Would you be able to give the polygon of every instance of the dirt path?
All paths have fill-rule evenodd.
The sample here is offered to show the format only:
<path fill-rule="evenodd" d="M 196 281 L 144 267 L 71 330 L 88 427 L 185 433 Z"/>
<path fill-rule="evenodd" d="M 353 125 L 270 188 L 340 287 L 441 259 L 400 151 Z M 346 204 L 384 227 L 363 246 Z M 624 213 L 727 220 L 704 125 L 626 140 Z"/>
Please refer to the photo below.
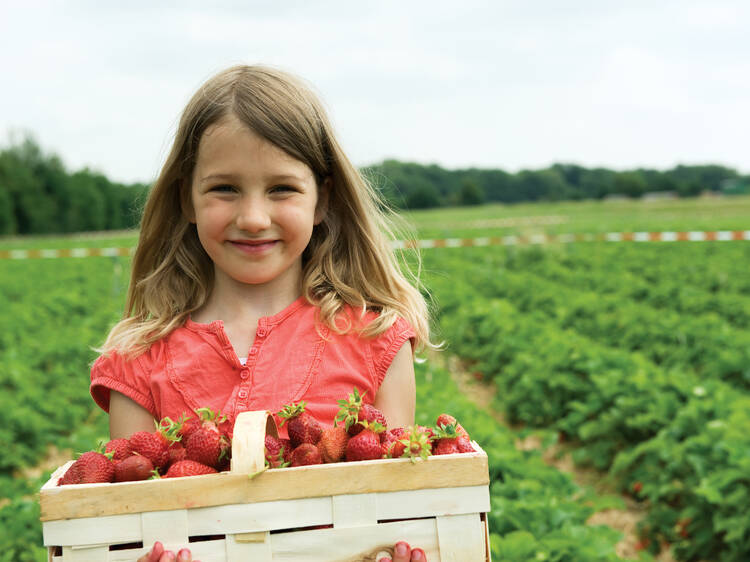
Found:
<path fill-rule="evenodd" d="M 618 495 L 617 491 L 603 481 L 606 474 L 595 470 L 575 466 L 570 453 L 560 446 L 554 446 L 544 449 L 540 439 L 534 436 L 516 440 L 516 445 L 519 449 L 528 450 L 536 449 L 541 451 L 543 460 L 557 469 L 570 475 L 578 486 L 593 488 L 598 495 Z M 638 557 L 636 546 L 639 540 L 636 534 L 638 522 L 645 517 L 646 512 L 644 507 L 628 497 L 622 497 L 626 505 L 625 509 L 608 509 L 593 514 L 586 522 L 591 525 L 607 525 L 622 533 L 624 537 L 616 544 L 616 554 L 622 558 L 633 559 Z M 492 401 L 497 392 L 493 384 L 481 381 L 481 378 L 470 373 L 458 358 L 443 352 L 430 355 L 430 360 L 449 370 L 462 393 L 468 397 L 476 404 L 490 413 L 498 422 L 510 427 L 510 425 L 501 413 L 493 410 Z M 655 558 L 660 562 L 676 562 L 666 549 Z"/>

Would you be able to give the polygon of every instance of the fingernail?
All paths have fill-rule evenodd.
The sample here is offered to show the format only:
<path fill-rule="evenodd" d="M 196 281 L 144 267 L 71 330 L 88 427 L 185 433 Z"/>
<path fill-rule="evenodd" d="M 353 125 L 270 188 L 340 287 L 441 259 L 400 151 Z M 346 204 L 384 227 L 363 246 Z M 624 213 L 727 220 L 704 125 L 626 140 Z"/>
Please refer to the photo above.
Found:
<path fill-rule="evenodd" d="M 399 555 L 403 555 L 407 554 L 408 550 L 408 546 L 405 542 L 400 542 L 395 545 L 395 553 Z"/>
<path fill-rule="evenodd" d="M 188 560 L 191 553 L 188 549 L 181 549 L 178 553 L 177 557 L 179 562 L 180 561 L 184 561 L 186 562 Z"/>
<path fill-rule="evenodd" d="M 175 556 L 174 552 L 170 551 L 168 551 L 165 553 L 167 557 L 168 562 L 169 560 L 170 562 L 175 560 Z"/>
<path fill-rule="evenodd" d="M 411 557 L 413 561 L 420 561 L 425 560 L 425 556 L 423 551 L 421 550 L 423 549 L 416 549 L 412 551 Z"/>

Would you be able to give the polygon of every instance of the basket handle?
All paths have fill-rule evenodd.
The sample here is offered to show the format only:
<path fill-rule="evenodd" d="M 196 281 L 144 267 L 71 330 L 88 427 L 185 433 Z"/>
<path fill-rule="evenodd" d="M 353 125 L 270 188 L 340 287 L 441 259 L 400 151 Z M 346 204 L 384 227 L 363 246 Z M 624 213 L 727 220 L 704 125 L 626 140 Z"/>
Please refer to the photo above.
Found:
<path fill-rule="evenodd" d="M 278 438 L 278 430 L 273 415 L 268 411 L 247 411 L 239 414 L 235 421 L 232 440 L 232 452 L 230 472 L 234 473 L 255 474 L 265 469 L 265 436 L 268 434 Z"/>

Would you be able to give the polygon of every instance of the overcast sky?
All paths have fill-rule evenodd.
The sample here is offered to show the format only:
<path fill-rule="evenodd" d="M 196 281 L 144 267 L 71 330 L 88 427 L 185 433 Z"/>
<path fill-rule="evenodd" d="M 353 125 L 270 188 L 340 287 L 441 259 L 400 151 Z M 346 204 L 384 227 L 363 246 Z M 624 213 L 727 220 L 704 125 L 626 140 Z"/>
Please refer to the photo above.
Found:
<path fill-rule="evenodd" d="M 680 1 L 452 1 L 308 2 L 179 2 L 23 1 L 0 0 L 0 142 L 7 147 L 12 132 L 30 131 L 45 151 L 58 153 L 70 171 L 89 165 L 117 181 L 152 181 L 165 157 L 183 106 L 200 83 L 220 69 L 235 63 L 266 63 L 291 71 L 311 82 L 326 104 L 343 146 L 358 166 L 393 158 L 455 168 L 472 166 L 519 171 L 565 162 L 622 169 L 638 167 L 668 168 L 677 164 L 720 163 L 750 173 L 750 1 Z"/>

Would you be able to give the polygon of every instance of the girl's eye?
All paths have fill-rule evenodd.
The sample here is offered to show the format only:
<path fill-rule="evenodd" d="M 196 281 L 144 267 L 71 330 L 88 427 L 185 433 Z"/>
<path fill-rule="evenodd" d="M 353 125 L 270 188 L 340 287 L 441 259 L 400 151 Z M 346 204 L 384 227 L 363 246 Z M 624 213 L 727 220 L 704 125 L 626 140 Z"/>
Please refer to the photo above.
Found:
<path fill-rule="evenodd" d="M 219 192 L 224 192 L 226 193 L 235 191 L 234 187 L 230 185 L 218 185 L 211 188 L 210 191 Z"/>
<path fill-rule="evenodd" d="M 275 193 L 279 193 L 292 192 L 297 191 L 296 189 L 290 186 L 286 185 L 277 185 L 279 186 L 274 186 L 271 190 L 271 192 Z"/>

